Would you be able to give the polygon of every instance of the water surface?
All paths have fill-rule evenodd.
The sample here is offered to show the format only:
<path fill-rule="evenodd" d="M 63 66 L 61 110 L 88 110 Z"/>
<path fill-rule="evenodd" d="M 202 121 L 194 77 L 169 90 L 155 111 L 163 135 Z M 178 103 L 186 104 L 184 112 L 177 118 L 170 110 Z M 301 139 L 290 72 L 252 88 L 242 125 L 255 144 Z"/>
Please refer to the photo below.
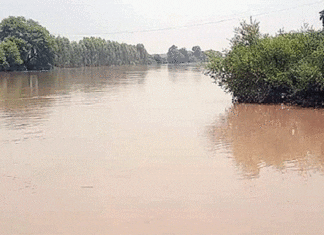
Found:
<path fill-rule="evenodd" d="M 11 73 L 0 73 L 0 234 L 321 234 L 324 228 L 324 187 L 323 166 L 324 112 L 320 110 L 296 108 L 278 105 L 232 105 L 230 95 L 226 94 L 195 66 L 164 66 L 102 67 L 98 68 L 60 69 L 49 72 Z"/>

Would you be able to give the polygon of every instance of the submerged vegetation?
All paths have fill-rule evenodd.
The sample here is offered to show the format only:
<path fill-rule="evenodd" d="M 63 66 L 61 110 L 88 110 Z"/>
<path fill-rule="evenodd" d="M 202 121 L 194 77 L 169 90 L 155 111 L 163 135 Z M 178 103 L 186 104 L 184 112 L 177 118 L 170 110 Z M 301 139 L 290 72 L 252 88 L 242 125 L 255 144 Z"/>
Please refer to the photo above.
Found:
<path fill-rule="evenodd" d="M 88 38 L 84 38 L 78 42 L 70 41 L 66 38 L 60 36 L 56 37 L 50 34 L 48 30 L 37 22 L 33 20 L 22 17 L 13 17 L 11 16 L 1 21 L 0 26 L 0 71 L 33 70 L 48 70 L 55 66 L 60 67 L 73 67 L 90 66 L 113 65 L 136 64 L 149 64 L 155 61 L 153 57 L 148 54 L 143 44 L 131 45 L 109 41 L 99 38 L 92 37 Z"/>
<path fill-rule="evenodd" d="M 222 55 L 213 54 L 209 54 L 209 62 L 207 66 L 209 75 L 214 78 L 216 82 L 228 92 L 232 93 L 235 101 L 253 103 L 285 103 L 296 104 L 306 106 L 324 106 L 324 31 L 316 31 L 306 25 L 301 30 L 286 33 L 280 30 L 276 36 L 262 35 L 259 30 L 259 23 L 251 19 L 250 23 L 243 21 L 238 28 L 235 29 L 235 34 L 231 42 L 231 48 Z"/>

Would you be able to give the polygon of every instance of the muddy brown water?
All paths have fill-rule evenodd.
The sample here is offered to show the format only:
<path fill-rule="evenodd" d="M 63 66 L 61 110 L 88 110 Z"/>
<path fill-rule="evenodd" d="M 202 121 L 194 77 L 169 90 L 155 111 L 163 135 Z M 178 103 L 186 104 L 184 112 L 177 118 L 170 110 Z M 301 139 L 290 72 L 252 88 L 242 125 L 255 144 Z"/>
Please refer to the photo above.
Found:
<path fill-rule="evenodd" d="M 276 105 L 232 105 L 230 95 L 226 94 L 195 66 L 144 66 L 59 69 L 49 72 L 11 73 L 0 73 L 0 234 L 154 234 L 324 234 L 324 111 Z"/>

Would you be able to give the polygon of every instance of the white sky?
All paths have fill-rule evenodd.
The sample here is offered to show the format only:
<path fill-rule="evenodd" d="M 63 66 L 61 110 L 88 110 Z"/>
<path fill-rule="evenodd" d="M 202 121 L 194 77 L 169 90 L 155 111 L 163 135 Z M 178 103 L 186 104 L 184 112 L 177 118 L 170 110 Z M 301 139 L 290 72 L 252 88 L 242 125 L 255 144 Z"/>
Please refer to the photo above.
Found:
<path fill-rule="evenodd" d="M 246 0 L 242 1 L 228 0 L 194 0 L 185 0 L 77 0 L 0 0 L 0 20 L 9 16 L 22 16 L 36 20 L 53 34 L 67 37 L 71 40 L 79 40 L 86 36 L 94 36 L 120 42 L 132 44 L 143 43 L 149 53 L 166 53 L 169 47 L 173 45 L 190 49 L 197 44 L 204 50 L 212 49 L 221 51 L 229 46 L 229 40 L 233 35 L 233 29 L 238 26 L 242 19 L 248 20 L 251 15 L 260 22 L 261 32 L 273 34 L 283 27 L 287 31 L 299 29 L 304 23 L 308 23 L 316 29 L 320 29 L 319 11 L 324 10 L 324 1 L 312 0 Z M 171 28 L 167 30 L 159 30 L 159 29 Z M 125 31 L 129 33 L 119 33 Z"/>

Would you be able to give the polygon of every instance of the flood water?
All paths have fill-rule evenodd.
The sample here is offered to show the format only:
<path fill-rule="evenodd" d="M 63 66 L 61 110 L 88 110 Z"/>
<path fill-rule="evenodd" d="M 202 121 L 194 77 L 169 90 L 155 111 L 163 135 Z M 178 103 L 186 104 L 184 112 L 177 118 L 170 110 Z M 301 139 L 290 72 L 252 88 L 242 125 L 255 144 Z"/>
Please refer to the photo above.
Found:
<path fill-rule="evenodd" d="M 159 234 L 203 235 L 218 234 L 324 234 L 324 110 L 296 108 L 279 105 L 232 105 L 230 94 L 226 94 L 195 66 L 163 66 L 108 67 L 54 70 L 50 72 L 10 73 L 0 73 L 0 234 L 86 234 Z"/>

